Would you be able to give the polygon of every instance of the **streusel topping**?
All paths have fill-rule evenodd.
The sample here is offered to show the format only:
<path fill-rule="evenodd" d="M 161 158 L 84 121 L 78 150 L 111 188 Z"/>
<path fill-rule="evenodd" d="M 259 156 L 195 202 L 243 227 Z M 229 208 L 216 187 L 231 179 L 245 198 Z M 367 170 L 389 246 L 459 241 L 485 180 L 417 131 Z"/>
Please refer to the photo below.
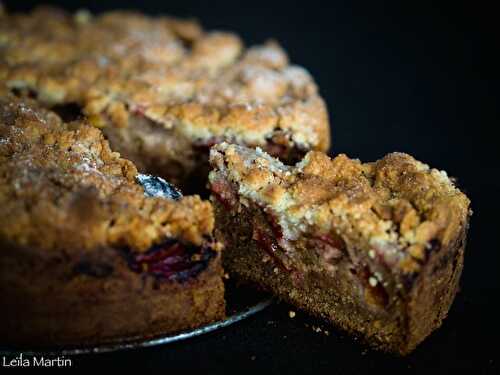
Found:
<path fill-rule="evenodd" d="M 223 143 L 212 147 L 210 158 L 213 169 L 208 180 L 213 184 L 222 178 L 231 182 L 239 195 L 242 205 L 249 201 L 256 202 L 276 218 L 287 238 L 292 240 L 301 236 L 304 232 L 324 234 L 335 231 L 350 247 L 369 250 L 371 256 L 381 255 L 389 264 L 399 264 L 404 270 L 413 271 L 434 239 L 445 246 L 453 239 L 464 224 L 469 213 L 469 199 L 456 188 L 445 172 L 433 169 L 404 153 L 392 153 L 377 162 L 364 164 L 341 154 L 332 159 L 323 153 L 311 151 L 296 166 L 287 166 L 258 149 L 254 150 L 240 146 Z"/>
<path fill-rule="evenodd" d="M 325 106 L 309 73 L 303 68 L 289 64 L 287 54 L 274 42 L 246 49 L 236 35 L 224 32 L 206 32 L 194 21 L 162 17 L 151 17 L 129 12 L 109 12 L 96 17 L 83 10 L 73 15 L 51 8 L 38 8 L 30 14 L 5 15 L 0 26 L 0 80 L 12 89 L 29 91 L 45 104 L 78 103 L 94 126 L 129 126 L 129 116 L 144 116 L 161 126 L 176 129 L 197 141 L 205 141 L 220 138 L 252 145 L 263 145 L 276 130 L 284 131 L 299 148 L 326 150 L 329 143 L 329 129 Z"/>
<path fill-rule="evenodd" d="M 168 236 L 196 244 L 201 244 L 204 236 L 211 234 L 214 225 L 211 205 L 197 196 L 190 196 L 174 200 L 146 197 L 143 188 L 136 182 L 137 170 L 131 162 L 120 158 L 119 154 L 110 150 L 108 143 L 99 130 L 81 121 L 65 123 L 54 113 L 37 107 L 33 102 L 20 100 L 12 97 L 1 97 L 0 102 L 0 238 L 11 243 L 40 248 L 69 248 L 94 249 L 107 246 L 126 247 L 142 252 Z"/>

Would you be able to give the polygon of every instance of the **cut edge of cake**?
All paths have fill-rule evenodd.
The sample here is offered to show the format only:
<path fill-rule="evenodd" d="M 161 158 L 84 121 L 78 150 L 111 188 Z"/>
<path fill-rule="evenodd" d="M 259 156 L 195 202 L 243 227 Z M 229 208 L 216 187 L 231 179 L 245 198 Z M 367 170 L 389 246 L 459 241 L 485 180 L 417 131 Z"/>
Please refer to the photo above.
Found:
<path fill-rule="evenodd" d="M 327 319 L 342 329 L 365 338 L 370 345 L 405 355 L 442 323 L 447 314 L 458 288 L 470 212 L 468 198 L 456 188 L 445 172 L 430 168 L 406 154 L 392 153 L 374 163 L 362 163 L 342 155 L 331 159 L 324 154 L 312 151 L 294 166 L 287 166 L 261 150 L 223 143 L 212 147 L 209 182 L 216 214 L 216 236 L 225 246 L 223 266 L 237 278 L 256 285 L 309 312 Z"/>

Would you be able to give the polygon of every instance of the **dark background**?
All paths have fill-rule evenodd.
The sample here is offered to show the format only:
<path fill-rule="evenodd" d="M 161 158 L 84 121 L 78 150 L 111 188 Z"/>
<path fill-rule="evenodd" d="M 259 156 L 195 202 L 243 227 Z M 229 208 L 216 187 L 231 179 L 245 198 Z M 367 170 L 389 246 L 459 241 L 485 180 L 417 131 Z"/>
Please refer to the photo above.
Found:
<path fill-rule="evenodd" d="M 224 29 L 238 32 L 247 44 L 261 43 L 272 37 L 285 47 L 294 63 L 305 66 L 315 78 L 328 105 L 332 127 L 333 153 L 343 152 L 366 161 L 374 160 L 391 151 L 403 151 L 458 178 L 458 184 L 472 199 L 473 213 L 461 290 L 443 326 L 407 357 L 403 359 L 367 350 L 361 345 L 329 328 L 330 336 L 314 332 L 310 326 L 317 323 L 300 312 L 294 320 L 288 317 L 289 306 L 278 305 L 234 326 L 187 341 L 159 347 L 120 353 L 74 357 L 75 367 L 140 367 L 143 371 L 191 373 L 196 370 L 212 373 L 232 373 L 240 371 L 285 373 L 312 372 L 338 374 L 374 371 L 429 373 L 448 373 L 454 370 L 464 369 L 479 373 L 500 373 L 497 338 L 500 315 L 496 300 L 499 295 L 499 221 L 496 216 L 500 209 L 498 195 L 500 191 L 499 143 L 496 130 L 498 126 L 496 70 L 500 65 L 494 59 L 494 50 L 498 49 L 497 22 L 494 11 L 481 1 L 462 3 L 389 1 L 337 2 L 290 1 L 286 2 L 222 1 L 128 1 L 45 1 L 71 9 L 86 8 L 96 12 L 116 8 L 136 8 L 152 14 L 161 13 L 198 18 L 207 29 Z M 38 1 L 4 1 L 8 10 L 30 10 Z"/>

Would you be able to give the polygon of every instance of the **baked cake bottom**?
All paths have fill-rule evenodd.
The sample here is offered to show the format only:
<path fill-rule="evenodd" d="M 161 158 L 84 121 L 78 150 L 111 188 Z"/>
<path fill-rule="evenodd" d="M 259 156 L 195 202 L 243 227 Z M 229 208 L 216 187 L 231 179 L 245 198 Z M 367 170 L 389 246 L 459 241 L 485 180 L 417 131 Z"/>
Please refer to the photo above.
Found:
<path fill-rule="evenodd" d="M 162 280 L 142 272 L 138 267 L 145 268 L 145 263 L 134 263 L 128 254 L 109 248 L 77 256 L 64 252 L 43 252 L 1 244 L 4 253 L 0 260 L 0 294 L 2 303 L 0 333 L 2 344 L 35 347 L 92 344 L 120 341 L 124 339 L 153 337 L 162 334 L 180 331 L 223 319 L 225 315 L 224 289 L 220 254 L 207 249 L 198 263 L 168 275 L 171 280 Z"/>

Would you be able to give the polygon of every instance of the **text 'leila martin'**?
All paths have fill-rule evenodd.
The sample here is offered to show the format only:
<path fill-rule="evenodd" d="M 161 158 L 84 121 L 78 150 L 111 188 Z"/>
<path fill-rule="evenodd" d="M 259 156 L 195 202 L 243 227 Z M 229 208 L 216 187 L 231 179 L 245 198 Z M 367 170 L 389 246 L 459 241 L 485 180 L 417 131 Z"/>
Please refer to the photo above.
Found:
<path fill-rule="evenodd" d="M 12 358 L 8 358 L 5 356 L 3 356 L 2 361 L 2 367 L 71 367 L 73 363 L 70 358 L 65 358 L 64 356 L 52 358 L 48 358 L 43 356 L 35 356 L 29 357 L 25 356 L 21 353 L 16 357 Z"/>

